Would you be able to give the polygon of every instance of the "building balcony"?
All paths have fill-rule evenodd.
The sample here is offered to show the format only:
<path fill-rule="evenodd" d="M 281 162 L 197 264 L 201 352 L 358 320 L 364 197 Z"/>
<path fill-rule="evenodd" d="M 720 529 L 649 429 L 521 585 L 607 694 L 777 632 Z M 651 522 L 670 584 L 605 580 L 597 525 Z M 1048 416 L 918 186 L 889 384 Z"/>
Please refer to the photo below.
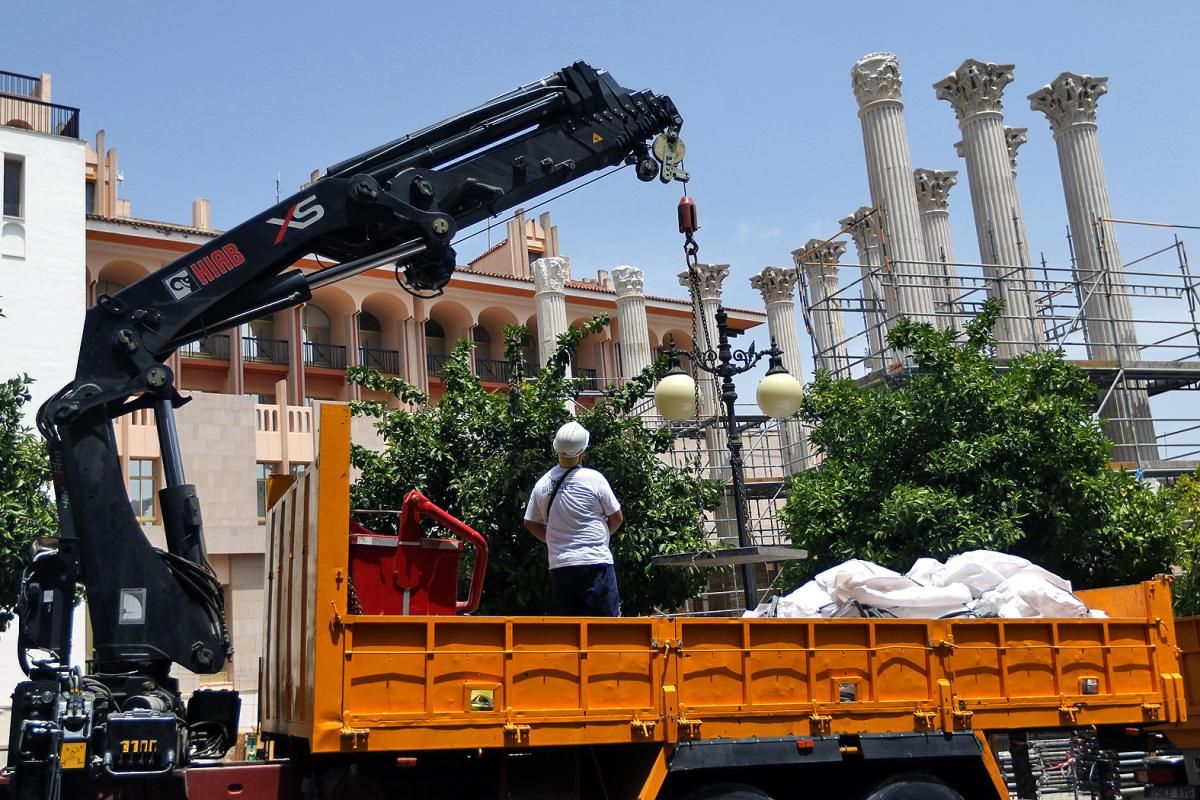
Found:
<path fill-rule="evenodd" d="M 228 361 L 230 356 L 230 336 L 222 334 L 205 336 L 197 341 L 187 343 L 178 350 L 182 358 L 211 360 L 218 361 Z"/>
<path fill-rule="evenodd" d="M 273 339 L 258 337 L 243 337 L 243 358 L 245 362 L 275 364 L 285 366 L 289 364 L 289 344 L 287 340 Z"/>
<path fill-rule="evenodd" d="M 79 109 L 51 103 L 36 99 L 39 81 L 36 77 L 0 71 L 0 125 L 75 139 L 79 139 Z"/>
<path fill-rule="evenodd" d="M 603 389 L 610 382 L 608 379 L 599 377 L 597 369 L 592 369 L 580 367 L 573 367 L 572 370 L 574 378 L 584 381 L 584 389 L 598 391 Z"/>
<path fill-rule="evenodd" d="M 451 356 L 443 354 L 426 353 L 427 373 L 432 377 L 439 377 L 443 368 Z"/>
<path fill-rule="evenodd" d="M 507 383 L 511 377 L 511 364 L 506 360 L 489 359 L 476 357 L 475 362 L 476 375 L 484 382 Z"/>
<path fill-rule="evenodd" d="M 359 361 L 362 366 L 372 368 L 388 375 L 400 375 L 400 355 L 398 351 L 393 350 L 373 348 L 362 346 L 359 350 Z"/>
<path fill-rule="evenodd" d="M 308 367 L 317 367 L 335 369 L 346 369 L 346 346 L 315 342 L 305 342 L 303 346 L 304 360 L 304 365 Z"/>

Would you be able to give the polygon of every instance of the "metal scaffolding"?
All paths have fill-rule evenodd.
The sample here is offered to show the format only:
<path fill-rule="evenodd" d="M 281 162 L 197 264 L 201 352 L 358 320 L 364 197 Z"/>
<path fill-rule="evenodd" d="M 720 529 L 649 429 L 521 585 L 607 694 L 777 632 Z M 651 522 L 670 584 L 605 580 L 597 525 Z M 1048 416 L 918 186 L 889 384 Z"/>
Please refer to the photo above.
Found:
<path fill-rule="evenodd" d="M 1019 288 L 1032 296 L 1030 319 L 1018 320 L 1005 312 L 995 330 L 1009 332 L 996 342 L 1011 351 L 1061 350 L 1067 359 L 1085 371 L 1097 386 L 1096 414 L 1114 442 L 1113 464 L 1149 476 L 1170 477 L 1195 470 L 1200 463 L 1200 416 L 1193 401 L 1181 399 L 1180 392 L 1200 388 L 1200 326 L 1197 321 L 1200 285 L 1190 267 L 1184 242 L 1176 235 L 1163 245 L 1123 265 L 1119 273 L 1106 269 L 1084 276 L 1073 260 L 1069 266 L 1050 266 L 1043 257 L 1039 266 L 998 266 L 971 262 L 896 262 L 883 255 L 880 264 L 837 264 L 837 291 L 814 292 L 802 270 L 799 283 L 802 313 L 817 366 L 866 386 L 901 376 L 912 368 L 905 355 L 886 345 L 886 333 L 901 316 L 896 309 L 897 287 L 932 293 L 934 313 L 907 316 L 943 328 L 957 328 L 980 311 L 986 298 Z M 835 342 L 828 334 L 832 330 L 845 331 Z M 998 358 L 997 367 L 1004 370 L 1008 361 Z M 1029 336 L 1011 335 L 1028 330 Z"/>

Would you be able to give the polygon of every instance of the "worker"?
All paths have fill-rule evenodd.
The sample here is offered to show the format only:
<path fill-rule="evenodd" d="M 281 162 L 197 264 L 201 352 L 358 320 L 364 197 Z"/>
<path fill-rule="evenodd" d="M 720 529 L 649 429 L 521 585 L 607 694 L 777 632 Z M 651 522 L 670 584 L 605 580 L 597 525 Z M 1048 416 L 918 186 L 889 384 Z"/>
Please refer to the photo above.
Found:
<path fill-rule="evenodd" d="M 590 440 L 589 431 L 573 420 L 559 428 L 552 442 L 559 462 L 539 479 L 531 493 L 524 516 L 524 524 L 534 537 L 547 545 L 552 591 L 552 611 L 555 615 L 620 617 L 620 600 L 609 542 L 624 520 L 623 511 L 606 478 L 599 471 L 580 466 Z"/>

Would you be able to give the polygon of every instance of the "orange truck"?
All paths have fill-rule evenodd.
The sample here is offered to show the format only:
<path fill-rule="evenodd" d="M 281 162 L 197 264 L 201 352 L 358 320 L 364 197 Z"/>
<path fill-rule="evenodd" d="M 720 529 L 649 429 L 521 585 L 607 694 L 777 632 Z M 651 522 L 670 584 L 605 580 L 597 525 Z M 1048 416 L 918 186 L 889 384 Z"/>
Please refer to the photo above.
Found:
<path fill-rule="evenodd" d="M 1012 731 L 1087 729 L 1129 751 L 1156 737 L 1185 752 L 1200 745 L 1200 619 L 1174 619 L 1168 579 L 1078 593 L 1089 606 L 1107 612 L 1107 619 L 720 619 L 677 617 L 599 618 L 365 615 L 352 613 L 349 602 L 350 416 L 346 407 L 322 406 L 317 460 L 295 483 L 274 485 L 269 521 L 268 596 L 260 693 L 260 727 L 280 761 L 188 772 L 196 796 L 283 796 L 303 784 L 311 796 L 555 798 L 868 798 L 872 800 L 943 800 L 1009 797 L 995 751 Z M 1196 789 L 1182 786 L 1163 796 L 1192 797 Z"/>

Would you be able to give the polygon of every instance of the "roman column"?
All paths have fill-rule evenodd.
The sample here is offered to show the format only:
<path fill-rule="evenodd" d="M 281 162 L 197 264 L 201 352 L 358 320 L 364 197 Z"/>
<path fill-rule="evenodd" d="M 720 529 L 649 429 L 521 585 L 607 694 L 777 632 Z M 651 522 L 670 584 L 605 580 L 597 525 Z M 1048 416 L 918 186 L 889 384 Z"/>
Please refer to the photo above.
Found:
<path fill-rule="evenodd" d="M 559 336 L 568 330 L 564 291 L 566 263 L 562 257 L 543 257 L 535 260 L 530 266 L 535 286 L 535 300 L 539 339 L 538 348 L 539 366 L 545 366 L 556 349 Z M 566 375 L 572 374 L 568 364 Z"/>
<path fill-rule="evenodd" d="M 1139 360 L 1136 331 L 1114 224 L 1107 221 L 1112 215 L 1097 133 L 1096 108 L 1099 97 L 1107 93 L 1107 78 L 1064 72 L 1049 84 L 1029 96 L 1031 107 L 1047 116 L 1056 143 L 1075 256 L 1075 278 L 1084 301 L 1081 316 L 1091 358 L 1127 366 Z M 1135 422 L 1105 427 L 1118 446 L 1115 460 L 1126 461 L 1158 458 L 1147 394 L 1142 390 L 1119 390 L 1100 412 L 1101 416 L 1130 418 Z M 1137 444 L 1140 458 L 1134 459 L 1133 444 Z"/>
<path fill-rule="evenodd" d="M 838 292 L 838 263 L 846 248 L 846 243 L 838 241 L 823 242 L 812 238 L 803 248 L 792 251 L 793 259 L 797 266 L 803 269 L 808 298 L 808 317 L 816 351 L 815 364 L 817 369 L 822 369 L 840 377 L 849 377 L 849 356 L 845 322 Z"/>
<path fill-rule="evenodd" d="M 710 349 L 715 353 L 718 348 L 718 335 L 716 325 L 716 310 L 721 303 L 721 292 L 723 280 L 729 275 L 729 264 L 709 264 L 697 263 L 693 275 L 688 269 L 678 274 L 678 278 L 681 286 L 689 289 L 693 305 L 695 339 L 691 349 L 698 354 Z M 700 386 L 701 417 L 711 417 L 717 413 L 719 401 L 719 387 L 716 377 L 698 370 L 697 381 Z"/>
<path fill-rule="evenodd" d="M 956 71 L 934 85 L 937 97 L 951 103 L 959 121 L 981 261 L 989 295 L 1003 299 L 1005 307 L 995 329 L 998 357 L 1007 358 L 1036 348 L 1039 342 L 1033 300 L 1029 250 L 1018 214 L 1020 204 L 1011 165 L 1002 112 L 1002 91 L 1013 80 L 1012 65 L 989 63 L 967 58 Z"/>
<path fill-rule="evenodd" d="M 933 295 L 929 260 L 925 249 L 916 197 L 911 180 L 912 166 L 900 97 L 901 81 L 898 58 L 890 53 L 876 53 L 862 57 L 851 70 L 852 85 L 860 110 L 868 177 L 872 201 L 882 214 L 884 268 L 893 273 L 896 298 L 896 312 L 927 322 L 933 322 Z"/>
<path fill-rule="evenodd" d="M 618 330 L 620 338 L 619 346 L 621 358 L 621 377 L 630 378 L 637 375 L 652 363 L 653 357 L 649 339 L 645 297 L 643 292 L 645 275 L 641 269 L 631 266 L 620 266 L 612 269 L 612 276 L 617 295 L 616 301 Z"/>
<path fill-rule="evenodd" d="M 860 270 L 860 288 L 866 344 L 865 364 L 868 372 L 881 369 L 889 319 L 887 304 L 890 287 L 883 282 L 885 275 L 881 267 L 881 248 L 879 218 L 869 207 L 861 207 L 855 212 L 838 223 L 849 232 L 856 245 Z"/>
<path fill-rule="evenodd" d="M 935 298 L 936 311 L 951 320 L 951 325 L 956 327 L 959 321 L 956 316 L 960 311 L 958 298 L 959 286 L 950 229 L 948 205 L 948 194 L 951 188 L 957 184 L 957 171 L 919 168 L 914 171 L 914 181 L 926 247 L 930 260 L 940 265 L 939 270 L 942 284 Z"/>
<path fill-rule="evenodd" d="M 760 292 L 767 310 L 769 335 L 782 352 L 783 366 L 798 380 L 803 382 L 803 372 L 794 299 L 794 293 L 797 277 L 795 269 L 768 266 L 750 278 L 751 287 Z M 806 449 L 802 427 L 797 420 L 780 421 L 781 447 L 785 475 L 804 469 Z"/>

